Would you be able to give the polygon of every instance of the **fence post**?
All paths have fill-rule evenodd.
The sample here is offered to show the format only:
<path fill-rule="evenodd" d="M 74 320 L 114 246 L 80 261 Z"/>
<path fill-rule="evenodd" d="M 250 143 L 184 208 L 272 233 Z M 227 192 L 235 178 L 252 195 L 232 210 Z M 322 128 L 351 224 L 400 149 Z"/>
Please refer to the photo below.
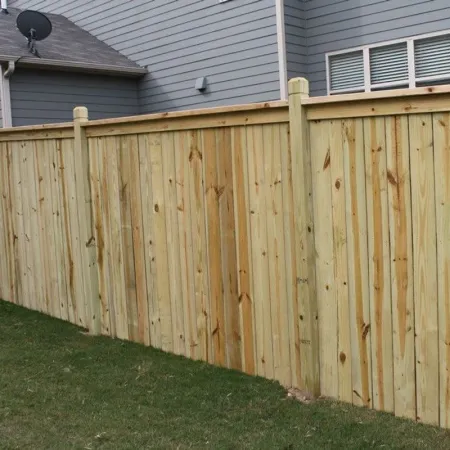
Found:
<path fill-rule="evenodd" d="M 301 78 L 296 78 L 289 81 L 289 111 L 291 152 L 293 177 L 293 190 L 295 222 L 295 232 L 294 236 L 295 244 L 297 276 L 297 297 L 299 317 L 294 318 L 299 323 L 300 355 L 300 387 L 317 397 L 320 393 L 318 314 L 316 287 L 314 230 L 313 213 L 311 159 L 308 124 L 305 108 L 302 104 L 302 99 L 309 98 L 309 85 L 308 80 Z"/>
<path fill-rule="evenodd" d="M 74 126 L 74 151 L 76 188 L 78 211 L 78 221 L 82 261 L 83 266 L 81 269 L 83 280 L 84 301 L 85 319 L 85 325 L 88 327 L 91 334 L 100 334 L 101 330 L 101 313 L 99 287 L 97 269 L 97 253 L 96 248 L 94 223 L 92 207 L 91 185 L 90 178 L 90 160 L 88 142 L 83 124 L 88 123 L 88 111 L 86 107 L 76 107 L 73 112 Z"/>

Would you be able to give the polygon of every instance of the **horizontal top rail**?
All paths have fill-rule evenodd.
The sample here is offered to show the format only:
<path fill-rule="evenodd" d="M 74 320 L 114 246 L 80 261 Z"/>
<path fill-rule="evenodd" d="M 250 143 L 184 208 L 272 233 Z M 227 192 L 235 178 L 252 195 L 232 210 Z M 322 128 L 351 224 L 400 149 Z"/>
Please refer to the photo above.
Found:
<path fill-rule="evenodd" d="M 219 107 L 205 108 L 189 110 L 138 115 L 125 117 L 106 119 L 92 120 L 84 124 L 83 126 L 88 127 L 94 126 L 107 125 L 153 121 L 165 119 L 170 119 L 192 117 L 207 115 L 230 114 L 240 112 L 282 108 L 288 106 L 288 101 L 274 101 L 272 102 L 258 103 Z"/>
<path fill-rule="evenodd" d="M 412 89 L 397 89 L 378 91 L 367 93 L 361 93 L 345 94 L 314 97 L 309 97 L 302 100 L 302 104 L 309 105 L 326 104 L 348 102 L 355 102 L 365 100 L 369 100 L 388 99 L 402 97 L 409 97 L 442 94 L 446 94 L 450 93 L 450 85 L 444 85 L 440 86 L 421 87 Z"/>
<path fill-rule="evenodd" d="M 289 122 L 288 102 L 282 101 L 243 105 L 220 107 L 174 112 L 170 112 L 111 119 L 89 121 L 81 124 L 86 130 L 86 137 L 110 136 L 139 133 L 143 133 L 224 127 L 233 126 Z"/>
<path fill-rule="evenodd" d="M 399 89 L 365 93 L 347 94 L 306 98 L 301 102 L 306 108 L 308 120 L 336 119 L 379 116 L 425 113 L 450 111 L 450 85 L 423 87 L 412 89 Z"/>
<path fill-rule="evenodd" d="M 0 129 L 0 142 L 16 141 L 21 140 L 47 139 L 66 138 L 74 138 L 73 122 L 63 122 L 65 123 L 53 124 L 45 124 L 28 126 L 24 126 Z"/>

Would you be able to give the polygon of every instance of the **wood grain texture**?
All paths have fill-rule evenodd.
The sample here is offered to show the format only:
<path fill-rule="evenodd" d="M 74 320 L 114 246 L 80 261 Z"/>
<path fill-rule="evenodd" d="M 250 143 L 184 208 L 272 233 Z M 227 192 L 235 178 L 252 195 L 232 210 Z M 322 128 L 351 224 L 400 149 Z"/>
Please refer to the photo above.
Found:
<path fill-rule="evenodd" d="M 386 158 L 385 118 L 375 118 L 373 119 L 364 119 L 364 145 L 366 173 L 367 218 L 368 232 L 368 255 L 370 307 L 370 312 L 372 357 L 372 382 L 373 408 L 381 410 L 394 411 L 392 336 L 392 314 L 390 298 L 390 261 L 389 228 L 387 187 Z"/>
<path fill-rule="evenodd" d="M 290 348 L 288 320 L 286 275 L 284 233 L 282 192 L 281 145 L 280 129 L 279 124 L 264 128 L 264 158 L 266 174 L 267 209 L 268 255 L 270 278 L 270 290 L 274 364 L 274 377 L 287 387 L 291 384 L 290 361 Z"/>
<path fill-rule="evenodd" d="M 346 206 L 349 299 L 352 348 L 352 366 L 353 404 L 371 406 L 372 402 L 371 350 L 369 289 L 368 270 L 367 225 L 366 205 L 364 143 L 363 124 L 361 119 L 345 121 L 343 132 L 344 167 Z"/>
<path fill-rule="evenodd" d="M 343 134 L 346 125 L 345 121 L 336 120 L 330 124 L 331 141 L 330 150 L 330 170 L 332 213 L 333 235 L 333 249 L 335 261 L 334 267 L 335 285 L 335 298 L 337 310 L 338 344 L 337 350 L 338 378 L 338 398 L 351 404 L 353 395 L 352 388 L 352 368 L 350 322 L 350 313 L 348 287 L 347 244 L 346 213 L 346 203 L 345 191 L 347 181 L 344 176 Z"/>
<path fill-rule="evenodd" d="M 242 369 L 241 352 L 241 338 L 239 318 L 239 310 L 236 245 L 235 224 L 234 197 L 232 173 L 233 169 L 232 164 L 231 129 L 223 129 L 217 130 L 218 192 L 222 255 L 222 282 L 224 293 L 224 312 L 227 366 L 237 370 Z"/>
<path fill-rule="evenodd" d="M 211 317 L 210 330 L 214 356 L 213 362 L 218 365 L 224 366 L 226 363 L 226 349 L 224 315 L 224 299 L 221 281 L 221 269 L 222 251 L 220 237 L 220 226 L 219 191 L 217 168 L 218 163 L 217 158 L 217 144 L 216 135 L 213 130 L 203 130 L 203 144 L 205 164 L 205 197 L 207 216 L 207 231 L 209 274 L 210 281 L 209 288 L 211 300 Z"/>
<path fill-rule="evenodd" d="M 257 374 L 269 378 L 273 378 L 273 359 L 272 328 L 270 311 L 270 284 L 267 251 L 266 197 L 265 186 L 266 181 L 264 166 L 264 160 L 263 127 L 259 126 L 247 127 L 249 182 L 249 192 L 250 220 L 252 247 L 253 283 L 255 314 L 255 318 L 257 361 Z"/>
<path fill-rule="evenodd" d="M 191 229 L 193 246 L 192 247 L 195 306 L 195 316 L 197 328 L 197 339 L 198 345 L 196 349 L 197 357 L 208 362 L 211 359 L 212 355 L 209 337 L 210 305 L 208 295 L 208 264 L 206 230 L 205 202 L 203 186 L 204 186 L 204 173 L 203 156 L 204 152 L 202 135 L 200 131 L 195 130 L 188 133 L 188 157 L 190 170 L 189 185 Z"/>
<path fill-rule="evenodd" d="M 12 183 L 12 164 L 11 145 L 8 143 L 2 143 L 0 146 L 0 185 L 1 191 L 0 202 L 2 213 L 2 225 L 4 236 L 4 246 L 6 258 L 5 265 L 5 273 L 7 277 L 3 283 L 2 290 L 2 294 L 6 300 L 15 303 L 19 302 L 15 295 L 16 280 L 15 275 L 15 267 L 14 246 L 15 240 L 13 226 L 13 195 L 11 181 Z"/>
<path fill-rule="evenodd" d="M 416 415 L 414 340 L 413 253 L 412 240 L 411 197 L 411 180 L 410 173 L 408 116 L 400 117 L 385 117 L 386 131 L 387 173 L 389 204 L 389 220 L 390 242 L 392 311 L 393 337 L 394 389 L 394 410 L 396 415 L 414 419 Z"/>
<path fill-rule="evenodd" d="M 300 324 L 305 320 L 300 320 L 298 298 L 297 267 L 297 254 L 299 253 L 294 251 L 296 241 L 294 235 L 296 224 L 296 217 L 297 209 L 294 205 L 293 178 L 292 151 L 289 138 L 288 127 L 282 125 L 280 129 L 281 133 L 281 141 L 282 145 L 281 160 L 283 199 L 284 232 L 287 293 L 288 323 L 289 333 L 291 382 L 293 386 L 300 386 L 302 382 L 302 373 L 300 347 Z"/>
<path fill-rule="evenodd" d="M 439 424 L 439 369 L 438 320 L 436 245 L 436 217 L 432 119 L 430 114 L 419 114 L 409 116 L 410 142 L 411 190 L 413 230 L 414 270 L 414 284 L 416 365 L 417 419 L 426 423 Z"/>
<path fill-rule="evenodd" d="M 156 136 L 151 142 L 149 156 L 150 160 L 152 177 L 151 176 L 153 199 L 153 213 L 152 220 L 154 224 L 154 254 L 157 270 L 156 284 L 157 294 L 157 301 L 159 305 L 159 318 L 161 330 L 161 348 L 166 351 L 173 351 L 172 321 L 170 299 L 167 241 L 165 204 L 162 159 L 162 153 L 161 136 Z"/>
<path fill-rule="evenodd" d="M 183 287 L 179 280 L 181 279 L 181 261 L 180 244 L 178 220 L 177 185 L 176 171 L 174 133 L 167 133 L 162 135 L 163 159 L 164 195 L 167 200 L 165 204 L 167 221 L 167 227 L 166 225 L 170 278 L 170 297 L 172 320 L 172 331 L 174 338 L 174 353 L 184 355 L 186 355 L 186 342 L 184 322 L 184 300 Z"/>
<path fill-rule="evenodd" d="M 239 296 L 240 322 L 242 339 L 241 354 L 243 365 L 243 369 L 246 373 L 255 374 L 255 361 L 256 357 L 255 346 L 255 341 L 252 273 L 250 261 L 251 255 L 251 249 L 249 219 L 248 171 L 247 154 L 246 130 L 243 126 L 233 130 L 232 139 L 233 179 L 234 200 L 236 237 L 237 245 L 238 292 Z"/>
<path fill-rule="evenodd" d="M 180 247 L 180 253 L 181 275 L 183 295 L 183 313 L 185 352 L 186 356 L 198 359 L 198 344 L 195 292 L 195 287 L 193 263 L 193 254 L 192 227 L 190 213 L 191 198 L 190 193 L 190 182 L 191 174 L 189 158 L 189 142 L 188 135 L 182 131 L 174 134 L 176 177 L 177 199 L 178 228 Z"/>
<path fill-rule="evenodd" d="M 439 320 L 439 380 L 440 426 L 450 428 L 450 175 L 450 116 L 448 112 L 444 114 L 433 114 L 433 121 L 434 163 L 435 173 L 436 211 L 437 259 L 438 314 Z"/>
<path fill-rule="evenodd" d="M 121 339 L 129 339 L 128 315 L 124 264 L 122 230 L 120 181 L 119 176 L 119 163 L 120 159 L 118 138 L 108 137 L 104 142 L 103 164 L 106 176 L 105 190 L 104 195 L 108 202 L 110 243 L 110 264 L 112 275 L 111 282 L 112 280 L 113 294 L 112 301 L 115 314 L 115 325 L 117 337 Z"/>
<path fill-rule="evenodd" d="M 310 124 L 312 164 L 312 182 L 315 205 L 314 212 L 317 279 L 317 296 L 319 316 L 319 337 L 321 342 L 326 342 L 326 345 L 322 345 L 319 353 L 320 361 L 320 379 L 321 391 L 323 395 L 338 397 L 339 393 L 338 380 L 338 315 L 335 290 L 333 239 L 333 225 L 331 195 L 331 172 L 330 165 L 333 163 L 331 159 L 331 127 L 334 123 L 325 121 Z"/>
<path fill-rule="evenodd" d="M 105 335 L 114 335 L 113 329 L 111 325 L 109 301 L 111 300 L 107 290 L 111 283 L 109 275 L 109 267 L 107 263 L 106 247 L 105 242 L 107 238 L 105 211 L 103 205 L 104 200 L 102 193 L 103 170 L 102 157 L 102 143 L 100 138 L 95 138 L 88 141 L 90 162 L 89 166 L 92 204 L 94 239 L 96 250 L 96 263 L 97 271 L 100 307 L 100 320 L 101 324 L 100 329 L 101 333 Z"/>
<path fill-rule="evenodd" d="M 46 141 L 36 142 L 35 163 L 35 177 L 36 193 L 37 199 L 36 204 L 38 220 L 38 239 L 40 244 L 41 250 L 40 254 L 41 258 L 41 275 L 43 295 L 43 303 L 42 305 L 44 312 L 54 317 L 59 317 L 60 313 L 58 302 L 59 293 L 53 289 L 57 269 L 51 262 L 51 255 L 54 254 L 54 244 L 52 241 L 55 234 L 51 232 L 52 223 L 51 222 L 51 199 L 48 195 L 49 191 L 48 184 L 49 183 L 48 158 L 46 146 Z M 56 308 L 54 303 L 56 300 Z"/>
<path fill-rule="evenodd" d="M 160 146 L 160 135 L 155 136 L 146 134 L 138 136 L 141 190 L 142 210 L 142 214 L 144 226 L 144 250 L 147 290 L 147 297 L 150 333 L 150 344 L 154 347 L 161 348 L 161 333 L 160 310 L 156 281 L 157 275 L 157 269 L 155 259 L 155 232 L 153 218 L 153 207 L 152 170 L 150 154 L 153 148 Z"/>
<path fill-rule="evenodd" d="M 66 245 L 64 219 L 64 210 L 61 201 L 62 194 L 61 173 L 59 158 L 59 152 L 61 145 L 60 141 L 56 140 L 52 140 L 49 144 L 49 164 L 51 180 L 52 211 L 53 217 L 53 225 L 56 233 L 55 238 L 55 245 L 56 259 L 58 270 L 58 285 L 60 309 L 60 317 L 64 320 L 69 320 L 69 296 L 66 259 L 67 250 Z"/>
<path fill-rule="evenodd" d="M 131 136 L 118 137 L 117 141 L 119 181 L 120 212 L 121 226 L 120 233 L 122 241 L 123 259 L 123 267 L 124 271 L 123 275 L 126 289 L 125 301 L 127 313 L 128 336 L 129 340 L 138 341 L 139 337 L 138 322 L 137 289 L 136 291 L 136 277 L 134 260 L 133 229 L 131 214 L 131 188 L 132 178 L 136 178 L 136 174 L 131 172 L 130 161 L 131 163 L 132 143 Z"/>

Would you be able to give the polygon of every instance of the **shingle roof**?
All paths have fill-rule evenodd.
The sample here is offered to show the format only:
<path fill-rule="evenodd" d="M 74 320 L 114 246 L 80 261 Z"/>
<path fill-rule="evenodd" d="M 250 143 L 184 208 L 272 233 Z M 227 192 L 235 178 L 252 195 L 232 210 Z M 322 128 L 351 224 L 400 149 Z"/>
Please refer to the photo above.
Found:
<path fill-rule="evenodd" d="M 21 10 L 13 8 L 8 8 L 9 14 L 0 13 L 0 61 L 16 60 L 18 65 L 37 65 L 59 67 L 100 71 L 115 72 L 138 76 L 146 72 L 145 70 L 109 46 L 61 15 L 45 14 L 51 20 L 53 27 L 52 33 L 46 40 L 38 42 L 37 46 L 41 59 L 31 55 L 28 51 L 26 38 L 20 33 L 16 26 L 16 19 Z"/>

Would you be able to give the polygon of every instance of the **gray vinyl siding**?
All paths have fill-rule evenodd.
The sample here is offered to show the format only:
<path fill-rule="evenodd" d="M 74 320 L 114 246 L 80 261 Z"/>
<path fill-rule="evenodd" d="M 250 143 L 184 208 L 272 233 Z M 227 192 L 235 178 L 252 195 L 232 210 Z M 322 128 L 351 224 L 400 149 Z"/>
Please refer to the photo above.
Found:
<path fill-rule="evenodd" d="M 65 72 L 37 71 L 17 69 L 10 81 L 11 101 L 13 126 L 18 126 L 71 121 L 73 108 L 77 106 L 87 106 L 90 119 L 98 119 L 134 115 L 139 113 L 137 93 L 137 82 L 134 80 L 94 75 L 76 74 Z"/>
<path fill-rule="evenodd" d="M 307 77 L 307 57 L 306 34 L 306 24 L 304 6 L 303 0 L 284 0 L 285 39 L 286 41 L 286 59 L 288 80 L 295 77 Z"/>
<path fill-rule="evenodd" d="M 80 0 L 76 2 L 69 0 L 18 0 L 10 2 L 11 6 L 31 8 L 63 15 L 142 66 L 148 68 L 149 74 L 139 82 L 140 109 L 141 113 L 275 100 L 280 98 L 275 0 L 233 0 L 223 3 L 218 0 L 109 0 Z M 195 90 L 195 80 L 202 75 L 208 78 L 208 88 L 203 94 Z"/>
<path fill-rule="evenodd" d="M 312 0 L 305 2 L 307 25 L 308 63 L 308 77 L 310 81 L 311 95 L 326 95 L 326 80 L 325 53 L 384 41 L 450 29 L 450 2 L 445 0 Z"/>

